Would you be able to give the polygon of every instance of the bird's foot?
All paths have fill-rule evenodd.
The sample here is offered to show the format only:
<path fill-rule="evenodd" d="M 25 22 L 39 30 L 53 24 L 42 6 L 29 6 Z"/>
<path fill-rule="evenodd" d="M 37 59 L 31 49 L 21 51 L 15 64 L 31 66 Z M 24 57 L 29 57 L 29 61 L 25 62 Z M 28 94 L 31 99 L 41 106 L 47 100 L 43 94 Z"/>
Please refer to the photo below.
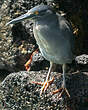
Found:
<path fill-rule="evenodd" d="M 49 86 L 50 85 L 51 85 L 54 80 L 54 76 L 52 79 L 48 81 L 47 79 L 45 82 L 37 82 L 33 81 L 32 83 L 34 83 L 42 86 L 41 90 L 40 91 L 40 97 L 42 95 L 43 91 L 45 92 Z"/>
<path fill-rule="evenodd" d="M 30 64 L 31 65 L 33 55 L 38 52 L 38 47 L 32 54 L 30 57 L 30 59 L 26 62 L 25 67 L 26 70 L 29 71 L 30 71 L 30 66 L 31 68 Z"/>
<path fill-rule="evenodd" d="M 67 89 L 68 88 L 66 88 L 63 87 L 58 89 L 54 91 L 53 90 L 53 94 L 55 94 L 59 92 L 60 92 L 59 97 L 60 99 L 64 93 L 65 92 L 70 99 L 70 95 Z"/>

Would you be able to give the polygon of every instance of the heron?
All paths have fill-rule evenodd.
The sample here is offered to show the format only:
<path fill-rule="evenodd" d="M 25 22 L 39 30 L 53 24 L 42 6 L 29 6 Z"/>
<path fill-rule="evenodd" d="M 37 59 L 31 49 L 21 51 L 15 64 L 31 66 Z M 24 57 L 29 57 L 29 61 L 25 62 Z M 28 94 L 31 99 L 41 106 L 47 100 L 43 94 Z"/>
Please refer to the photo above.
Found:
<path fill-rule="evenodd" d="M 63 76 L 63 80 L 61 88 L 58 89 L 58 91 L 61 91 L 61 95 L 63 91 L 66 92 L 69 97 L 70 97 L 70 95 L 66 87 L 66 79 L 65 81 L 66 73 L 66 64 L 71 63 L 73 63 L 72 62 L 74 58 L 74 37 L 71 25 L 70 24 L 64 17 L 65 16 L 60 16 L 62 15 L 54 11 L 54 10 L 51 6 L 40 4 L 42 5 L 38 5 L 29 10 L 27 13 L 20 16 L 14 19 L 7 23 L 7 25 L 12 24 L 14 24 L 22 21 L 26 19 L 28 19 L 32 21 L 33 23 L 33 33 L 40 50 L 40 51 L 42 55 L 46 60 L 50 61 L 50 65 L 48 73 L 45 81 L 42 86 L 40 92 L 40 96 L 43 92 L 47 91 L 46 90 L 53 80 L 53 77 L 51 81 L 50 78 L 50 76 L 53 69 L 53 64 L 60 64 L 62 66 Z"/>

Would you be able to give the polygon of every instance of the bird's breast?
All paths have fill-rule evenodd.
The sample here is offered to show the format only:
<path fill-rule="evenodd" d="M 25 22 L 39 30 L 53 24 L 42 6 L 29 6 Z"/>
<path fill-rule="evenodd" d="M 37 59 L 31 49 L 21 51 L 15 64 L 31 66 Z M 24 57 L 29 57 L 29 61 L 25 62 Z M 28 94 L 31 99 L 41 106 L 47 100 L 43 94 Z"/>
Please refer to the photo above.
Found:
<path fill-rule="evenodd" d="M 50 41 L 48 39 L 49 34 L 48 36 L 49 27 L 48 26 L 44 24 L 36 23 L 33 28 L 34 35 L 38 45 L 43 48 L 45 48 L 46 51 L 50 50 L 49 49 L 49 43 Z M 47 32 L 47 30 L 48 30 L 48 31 Z"/>
<path fill-rule="evenodd" d="M 36 23 L 33 28 L 34 35 L 38 45 L 42 54 L 46 59 L 55 63 L 62 64 L 68 62 L 70 62 L 71 61 L 73 56 L 72 55 L 71 48 L 71 44 L 70 44 L 68 39 L 66 39 L 66 38 L 61 31 L 60 29 L 59 31 L 59 27 L 55 24 L 50 23 L 50 25 L 48 22 L 44 24 Z"/>

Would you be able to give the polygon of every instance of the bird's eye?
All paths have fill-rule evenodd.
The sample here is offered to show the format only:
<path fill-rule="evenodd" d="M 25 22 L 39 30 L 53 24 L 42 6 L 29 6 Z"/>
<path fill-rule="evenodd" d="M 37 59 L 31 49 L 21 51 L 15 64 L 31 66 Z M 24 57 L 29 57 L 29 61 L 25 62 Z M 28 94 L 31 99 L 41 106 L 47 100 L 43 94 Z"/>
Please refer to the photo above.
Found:
<path fill-rule="evenodd" d="M 35 15 L 38 15 L 40 13 L 37 11 L 35 11 Z"/>

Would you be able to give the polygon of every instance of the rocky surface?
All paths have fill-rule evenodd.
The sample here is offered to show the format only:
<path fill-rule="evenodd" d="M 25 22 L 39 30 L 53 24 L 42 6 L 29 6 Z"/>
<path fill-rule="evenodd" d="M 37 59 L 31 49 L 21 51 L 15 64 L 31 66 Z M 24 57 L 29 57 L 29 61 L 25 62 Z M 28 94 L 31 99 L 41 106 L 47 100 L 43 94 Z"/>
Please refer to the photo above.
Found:
<path fill-rule="evenodd" d="M 84 54 L 83 55 L 77 56 L 75 60 L 76 60 L 78 64 L 87 65 L 88 63 L 88 55 Z"/>
<path fill-rule="evenodd" d="M 41 1 L 41 0 L 39 1 L 41 2 L 37 1 L 21 1 L 19 0 L 15 3 L 11 1 L 12 0 L 6 1 L 4 0 L 1 5 L 0 12 L 0 22 L 1 20 L 0 25 L 0 69 L 4 69 L 9 71 L 12 72 L 21 70 L 25 70 L 24 66 L 25 62 L 29 59 L 31 54 L 37 46 L 35 40 L 33 36 L 32 29 L 32 24 L 27 21 L 22 24 L 23 23 L 18 23 L 18 24 L 11 26 L 13 27 L 9 26 L 6 27 L 6 23 L 13 18 L 18 16 L 22 14 L 23 13 L 27 12 L 27 10 L 36 5 L 42 2 Z"/>
<path fill-rule="evenodd" d="M 61 73 L 53 72 L 51 76 L 55 76 L 55 79 L 52 85 L 47 89 L 46 93 L 43 93 L 41 97 L 40 98 L 39 92 L 40 94 L 40 89 L 41 87 L 35 84 L 32 84 L 32 81 L 39 81 L 37 82 L 43 81 L 46 77 L 46 75 L 47 71 L 40 71 L 36 72 L 32 71 L 31 72 L 21 71 L 23 72 L 13 73 L 11 74 L 6 77 L 4 81 L 0 84 L 0 109 L 3 110 L 61 110 L 87 110 L 88 108 L 87 104 L 88 102 L 88 73 L 86 72 L 78 72 L 70 74 L 66 76 L 66 81 L 68 90 L 71 96 L 71 98 L 66 97 L 66 95 L 63 95 L 63 99 L 58 97 L 59 93 L 52 95 L 52 91 L 53 91 L 60 87 L 61 85 L 62 80 L 62 76 Z"/>

